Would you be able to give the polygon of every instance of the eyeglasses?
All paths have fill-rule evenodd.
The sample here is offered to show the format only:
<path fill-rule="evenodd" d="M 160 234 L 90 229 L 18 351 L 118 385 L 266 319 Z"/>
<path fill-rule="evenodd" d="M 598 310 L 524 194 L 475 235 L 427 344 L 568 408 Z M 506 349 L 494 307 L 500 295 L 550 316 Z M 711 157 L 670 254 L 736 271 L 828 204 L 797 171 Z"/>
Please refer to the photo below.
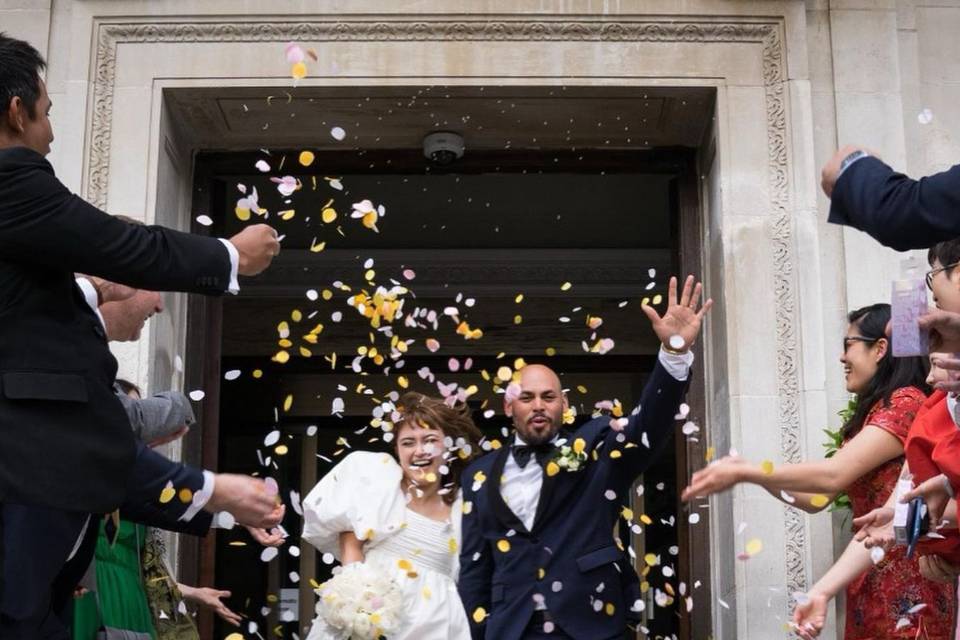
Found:
<path fill-rule="evenodd" d="M 870 338 L 863 336 L 856 335 L 854 336 L 850 336 L 844 337 L 843 342 L 843 353 L 845 354 L 853 343 L 857 342 L 861 342 L 867 344 L 871 344 L 877 342 L 880 338 Z"/>
<path fill-rule="evenodd" d="M 930 270 L 925 274 L 925 278 L 926 286 L 932 291 L 932 282 L 935 275 L 941 272 L 946 271 L 960 265 L 960 261 L 958 261 L 939 268 Z"/>

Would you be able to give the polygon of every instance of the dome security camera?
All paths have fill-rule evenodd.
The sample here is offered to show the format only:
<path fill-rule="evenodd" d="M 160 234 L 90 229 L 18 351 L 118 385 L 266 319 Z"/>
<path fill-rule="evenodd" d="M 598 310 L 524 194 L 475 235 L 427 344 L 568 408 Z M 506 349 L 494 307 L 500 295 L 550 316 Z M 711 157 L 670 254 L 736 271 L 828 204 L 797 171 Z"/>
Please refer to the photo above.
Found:
<path fill-rule="evenodd" d="M 463 137 L 453 132 L 440 131 L 431 133 L 423 139 L 423 155 L 433 163 L 440 166 L 447 166 L 463 156 L 465 151 L 465 145 Z"/>

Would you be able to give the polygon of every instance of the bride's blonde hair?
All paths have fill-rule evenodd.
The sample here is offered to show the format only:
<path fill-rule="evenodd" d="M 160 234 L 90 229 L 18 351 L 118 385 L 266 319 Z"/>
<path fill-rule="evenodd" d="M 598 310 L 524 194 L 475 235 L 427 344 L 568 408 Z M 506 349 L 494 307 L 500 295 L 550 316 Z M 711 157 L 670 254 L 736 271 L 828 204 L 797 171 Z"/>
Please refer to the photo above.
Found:
<path fill-rule="evenodd" d="M 455 501 L 460 484 L 460 479 L 463 469 L 479 453 L 479 443 L 482 438 L 482 433 L 473 421 L 468 405 L 461 403 L 451 406 L 441 400 L 416 392 L 407 392 L 400 399 L 397 406 L 402 416 L 395 426 L 396 441 L 399 441 L 399 431 L 406 426 L 437 430 L 455 443 L 461 438 L 465 444 L 469 445 L 469 449 L 460 448 L 444 461 L 450 471 L 444 486 L 451 485 L 451 490 L 443 495 L 443 501 L 450 505 Z"/>

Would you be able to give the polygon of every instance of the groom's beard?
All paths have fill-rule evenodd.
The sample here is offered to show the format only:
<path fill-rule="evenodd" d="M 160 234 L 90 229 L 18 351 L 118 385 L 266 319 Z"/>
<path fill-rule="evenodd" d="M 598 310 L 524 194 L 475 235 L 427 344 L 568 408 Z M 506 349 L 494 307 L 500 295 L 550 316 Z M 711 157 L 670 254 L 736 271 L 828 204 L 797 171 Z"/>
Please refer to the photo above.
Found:
<path fill-rule="evenodd" d="M 557 422 L 551 417 L 544 414 L 535 414 L 529 418 L 522 429 L 516 428 L 522 440 L 528 445 L 535 446 L 549 442 L 556 434 L 557 430 L 556 426 Z M 540 418 L 546 421 L 542 426 L 535 426 L 534 418 Z"/>

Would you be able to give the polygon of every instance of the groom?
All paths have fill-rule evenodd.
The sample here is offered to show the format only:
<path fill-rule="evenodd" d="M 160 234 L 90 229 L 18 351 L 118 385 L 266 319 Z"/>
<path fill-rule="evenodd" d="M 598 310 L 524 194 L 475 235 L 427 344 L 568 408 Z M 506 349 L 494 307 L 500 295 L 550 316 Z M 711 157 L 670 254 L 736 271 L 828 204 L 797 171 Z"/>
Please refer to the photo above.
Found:
<path fill-rule="evenodd" d="M 639 411 L 622 422 L 603 417 L 592 420 L 571 434 L 559 434 L 567 401 L 556 373 L 543 365 L 530 365 L 522 368 L 519 385 L 507 391 L 504 412 L 511 417 L 516 431 L 514 442 L 474 461 L 463 473 L 463 541 L 461 546 L 459 588 L 474 640 L 564 639 L 591 640 L 622 638 L 626 628 L 628 611 L 639 596 L 636 574 L 612 533 L 632 484 L 673 435 L 674 418 L 686 390 L 693 357 L 689 350 L 699 333 L 702 319 L 713 303 L 709 299 L 698 309 L 702 286 L 689 275 L 678 300 L 676 279 L 671 277 L 667 310 L 661 318 L 651 306 L 642 307 L 662 345 L 657 363 L 643 391 Z M 582 461 L 570 467 L 575 453 L 560 455 L 559 443 L 570 447 Z"/>

